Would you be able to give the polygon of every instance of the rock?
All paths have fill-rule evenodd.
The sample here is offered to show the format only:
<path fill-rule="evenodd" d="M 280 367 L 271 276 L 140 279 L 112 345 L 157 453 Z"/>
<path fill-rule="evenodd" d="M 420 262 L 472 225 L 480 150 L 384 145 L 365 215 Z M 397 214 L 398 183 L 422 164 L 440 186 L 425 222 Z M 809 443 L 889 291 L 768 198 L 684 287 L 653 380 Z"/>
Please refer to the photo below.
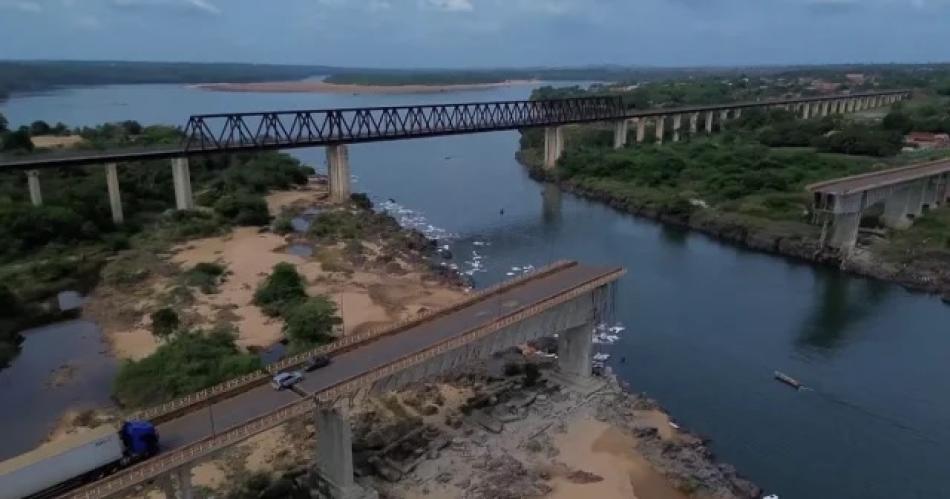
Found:
<path fill-rule="evenodd" d="M 423 406 L 420 410 L 421 414 L 426 416 L 433 415 L 437 414 L 439 412 L 439 408 L 435 405 L 431 404 L 427 404 Z"/>
<path fill-rule="evenodd" d="M 437 482 L 442 483 L 446 483 L 450 482 L 452 478 L 452 474 L 447 472 L 443 472 L 438 475 L 435 479 Z"/>
<path fill-rule="evenodd" d="M 471 478 L 467 478 L 455 484 L 457 488 L 464 490 L 471 486 Z"/>
<path fill-rule="evenodd" d="M 501 433 L 503 429 L 502 423 L 480 411 L 476 411 L 471 416 L 475 423 L 476 423 L 492 433 Z"/>
<path fill-rule="evenodd" d="M 566 479 L 572 483 L 579 484 L 586 484 L 599 482 L 604 480 L 602 477 L 593 473 L 581 470 L 577 470 L 567 475 Z"/>
<path fill-rule="evenodd" d="M 438 450 L 439 449 L 430 449 L 427 453 L 426 455 L 429 460 L 433 460 L 438 459 L 440 454 Z"/>

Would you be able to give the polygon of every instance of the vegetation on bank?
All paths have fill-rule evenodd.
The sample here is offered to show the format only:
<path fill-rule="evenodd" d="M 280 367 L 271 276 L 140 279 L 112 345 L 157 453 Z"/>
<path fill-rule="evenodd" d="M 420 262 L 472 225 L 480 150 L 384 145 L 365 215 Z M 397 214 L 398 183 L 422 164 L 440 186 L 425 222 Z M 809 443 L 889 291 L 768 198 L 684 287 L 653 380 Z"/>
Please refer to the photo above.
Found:
<path fill-rule="evenodd" d="M 289 156 L 276 153 L 255 153 L 191 159 L 190 170 L 198 210 L 185 212 L 175 210 L 171 169 L 167 161 L 132 162 L 120 165 L 119 180 L 126 223 L 117 226 L 112 220 L 103 168 L 96 166 L 42 170 L 40 174 L 43 197 L 43 206 L 32 206 L 23 172 L 0 172 L 0 278 L 12 292 L 18 306 L 17 321 L 0 321 L 0 366 L 9 360 L 23 323 L 34 324 L 57 319 L 59 315 L 49 308 L 32 305 L 50 299 L 66 288 L 86 292 L 102 277 L 122 283 L 133 282 L 143 277 L 141 266 L 124 265 L 122 257 L 100 275 L 106 262 L 119 253 L 142 250 L 152 254 L 160 252 L 175 242 L 218 234 L 235 225 L 267 225 L 271 220 L 264 197 L 268 191 L 304 184 L 311 171 Z M 182 137 L 177 129 L 164 126 L 142 126 L 135 122 L 124 122 L 74 130 L 84 138 L 82 147 L 104 149 L 141 145 L 176 144 Z M 13 132 L 7 131 L 0 138 L 6 144 Z M 30 129 L 18 130 L 29 136 Z M 19 154 L 31 154 L 23 148 Z"/>
<path fill-rule="evenodd" d="M 274 266 L 272 272 L 256 291 L 253 300 L 268 316 L 284 319 L 284 332 L 290 344 L 290 351 L 295 352 L 304 351 L 332 341 L 334 337 L 334 328 L 343 323 L 337 314 L 336 305 L 328 298 L 324 296 L 308 297 L 304 277 L 298 273 L 294 265 L 287 263 L 281 263 Z"/>
<path fill-rule="evenodd" d="M 210 331 L 180 331 L 173 335 L 151 355 L 140 360 L 125 361 L 120 368 L 113 389 L 113 397 L 125 408 L 139 408 L 157 404 L 183 396 L 238 376 L 252 372 L 262 367 L 260 359 L 256 355 L 242 352 L 235 343 L 236 335 L 232 329 L 220 328 Z"/>

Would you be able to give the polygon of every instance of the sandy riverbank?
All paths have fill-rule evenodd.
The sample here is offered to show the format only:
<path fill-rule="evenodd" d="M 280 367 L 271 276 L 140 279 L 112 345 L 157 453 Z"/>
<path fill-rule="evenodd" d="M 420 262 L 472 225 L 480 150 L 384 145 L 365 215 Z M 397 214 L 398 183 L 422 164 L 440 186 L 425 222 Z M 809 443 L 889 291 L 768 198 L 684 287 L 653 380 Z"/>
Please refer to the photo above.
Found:
<path fill-rule="evenodd" d="M 84 312 L 100 325 L 113 355 L 121 359 L 140 359 L 154 352 L 159 347 L 149 328 L 149 315 L 163 300 L 181 288 L 179 275 L 201 262 L 215 262 L 226 267 L 228 274 L 214 294 L 193 292 L 193 300 L 178 311 L 189 328 L 207 328 L 222 324 L 232 324 L 238 332 L 238 344 L 246 349 L 267 348 L 282 339 L 282 321 L 267 316 L 252 302 L 254 291 L 277 263 L 293 263 L 308 282 L 308 292 L 312 295 L 325 294 L 336 302 L 344 324 L 344 334 L 402 319 L 423 309 L 443 307 L 466 295 L 461 289 L 434 281 L 421 263 L 397 258 L 398 272 L 389 267 L 375 265 L 349 266 L 339 258 L 333 258 L 341 252 L 340 247 L 319 248 L 311 258 L 288 253 L 287 248 L 296 236 L 283 236 L 254 227 L 239 227 L 222 236 L 194 240 L 175 247 L 164 259 L 168 263 L 132 291 L 102 284 L 91 294 Z M 312 183 L 304 189 L 272 193 L 266 200 L 273 215 L 290 206 L 321 206 L 327 203 L 326 185 Z M 382 240 L 363 242 L 370 262 L 382 249 Z M 327 269 L 329 258 L 334 265 Z"/>
<path fill-rule="evenodd" d="M 191 87 L 205 90 L 231 92 L 299 93 L 369 94 L 415 94 L 438 93 L 478 90 L 484 90 L 521 85 L 530 85 L 538 82 L 531 80 L 515 80 L 493 83 L 440 85 L 376 85 L 336 84 L 313 80 L 304 81 L 263 82 L 251 83 L 213 83 L 192 85 Z"/>

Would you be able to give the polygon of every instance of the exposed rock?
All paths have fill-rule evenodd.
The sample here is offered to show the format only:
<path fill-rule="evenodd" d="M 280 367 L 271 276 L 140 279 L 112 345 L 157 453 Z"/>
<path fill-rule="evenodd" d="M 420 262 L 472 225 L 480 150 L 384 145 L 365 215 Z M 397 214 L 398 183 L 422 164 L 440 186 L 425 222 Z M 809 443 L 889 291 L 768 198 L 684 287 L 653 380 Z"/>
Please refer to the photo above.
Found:
<path fill-rule="evenodd" d="M 603 481 L 603 477 L 586 471 L 579 470 L 572 472 L 566 476 L 566 479 L 572 483 L 579 484 L 585 484 L 594 483 L 598 482 Z"/>

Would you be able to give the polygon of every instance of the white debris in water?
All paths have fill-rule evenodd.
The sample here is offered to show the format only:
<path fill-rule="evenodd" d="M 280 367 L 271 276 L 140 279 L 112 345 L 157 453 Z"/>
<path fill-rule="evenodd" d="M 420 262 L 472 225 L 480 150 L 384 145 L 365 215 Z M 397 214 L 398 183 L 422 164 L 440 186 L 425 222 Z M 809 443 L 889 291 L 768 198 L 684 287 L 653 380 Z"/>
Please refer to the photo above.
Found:
<path fill-rule="evenodd" d="M 506 276 L 513 276 L 516 274 L 513 272 L 508 272 L 507 271 Z"/>
<path fill-rule="evenodd" d="M 456 236 L 444 229 L 434 226 L 427 220 L 425 216 L 411 209 L 402 206 L 390 200 L 386 200 L 378 203 L 379 208 L 384 212 L 396 219 L 400 226 L 418 231 L 428 238 L 442 241 L 454 239 Z M 448 250 L 450 245 L 446 244 L 441 248 Z"/>
<path fill-rule="evenodd" d="M 618 323 L 612 326 L 603 323 L 596 326 L 593 336 L 593 343 L 596 344 L 611 345 L 619 340 L 621 335 L 626 329 L 622 324 Z"/>
<path fill-rule="evenodd" d="M 472 245 L 478 247 L 485 246 L 489 246 L 491 242 L 475 241 L 471 243 L 474 244 Z"/>
<path fill-rule="evenodd" d="M 602 362 L 607 360 L 610 358 L 610 354 L 604 353 L 597 353 L 593 356 L 593 360 Z"/>

